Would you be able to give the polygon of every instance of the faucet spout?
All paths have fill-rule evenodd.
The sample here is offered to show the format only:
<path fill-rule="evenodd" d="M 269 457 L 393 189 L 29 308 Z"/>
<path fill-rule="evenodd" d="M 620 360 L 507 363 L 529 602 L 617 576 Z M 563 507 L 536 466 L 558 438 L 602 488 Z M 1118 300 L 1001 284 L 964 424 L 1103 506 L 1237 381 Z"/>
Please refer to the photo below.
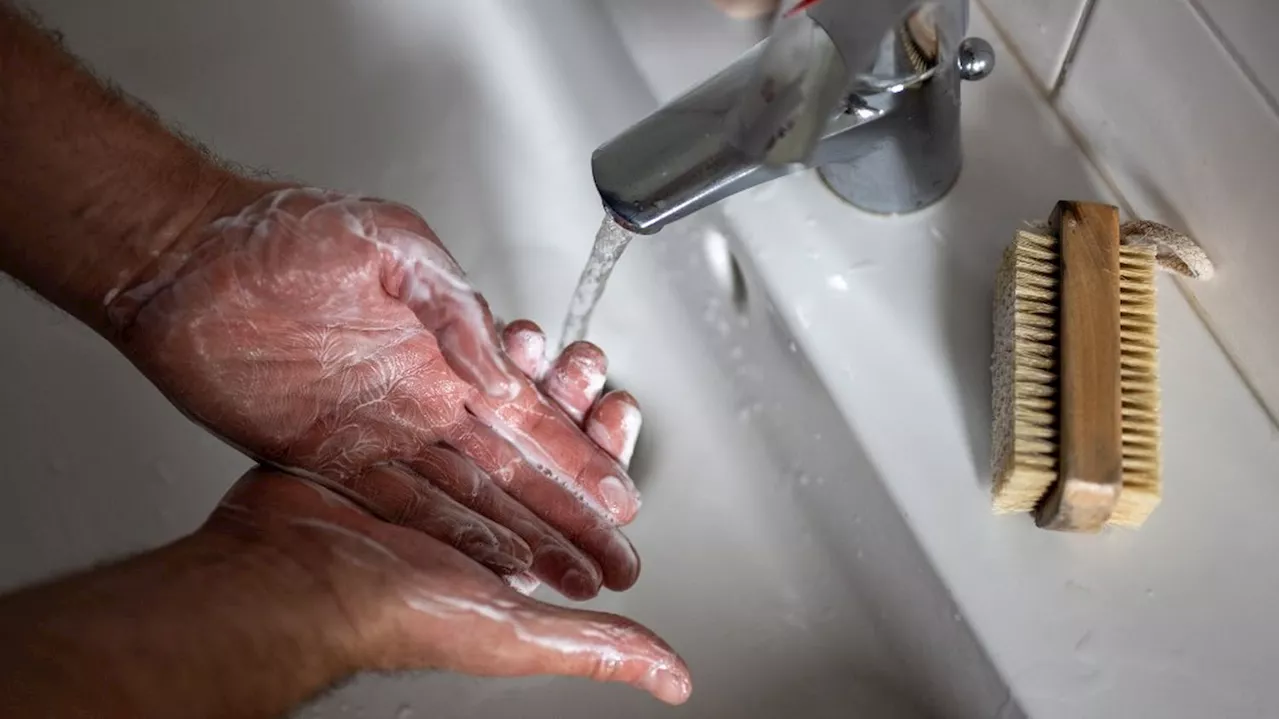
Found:
<path fill-rule="evenodd" d="M 771 36 L 725 69 L 596 149 L 591 160 L 595 182 L 608 211 L 625 228 L 644 235 L 738 192 L 807 167 L 817 167 L 832 190 L 857 206 L 881 213 L 911 212 L 937 200 L 948 190 L 959 172 L 959 78 L 977 79 L 978 72 L 965 73 L 955 58 L 966 55 L 951 38 L 960 36 L 967 14 L 967 0 L 925 3 L 896 0 L 824 0 L 783 10 Z M 965 40 L 985 52 L 983 77 L 991 68 L 990 48 L 981 40 Z M 882 33 L 866 29 L 882 22 Z"/>

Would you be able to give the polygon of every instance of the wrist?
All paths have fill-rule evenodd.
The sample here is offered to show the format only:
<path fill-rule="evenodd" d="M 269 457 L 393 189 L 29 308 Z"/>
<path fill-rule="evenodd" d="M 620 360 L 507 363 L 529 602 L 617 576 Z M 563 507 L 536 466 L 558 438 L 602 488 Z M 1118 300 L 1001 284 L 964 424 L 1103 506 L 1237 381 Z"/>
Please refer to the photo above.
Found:
<path fill-rule="evenodd" d="M 258 647 L 263 650 L 261 672 L 270 675 L 272 666 L 287 664 L 292 672 L 289 682 L 296 684 L 304 694 L 310 694 L 358 672 L 363 664 L 358 632 L 335 587 L 335 581 L 322 566 L 306 561 L 306 547 L 282 547 L 261 533 L 233 522 L 213 520 L 181 542 L 193 556 L 204 556 L 226 564 L 227 577 L 218 592 L 234 602 L 236 609 L 227 620 L 248 635 L 256 637 Z"/>
<path fill-rule="evenodd" d="M 267 191 L 266 186 L 233 173 L 203 159 L 178 158 L 171 168 L 156 170 L 158 191 L 132 205 L 122 203 L 115 211 L 117 218 L 108 222 L 116 228 L 110 246 L 117 248 L 112 260 L 75 285 L 83 286 L 90 306 L 81 318 L 109 339 L 116 340 L 130 321 L 140 302 L 128 295 L 141 286 L 163 281 L 163 274 L 176 271 L 187 253 L 196 246 L 206 227 L 216 219 L 235 213 Z"/>
<path fill-rule="evenodd" d="M 202 529 L 180 541 L 120 562 L 0 598 L 0 703 L 16 716 L 95 716 L 164 717 L 277 716 L 352 673 L 345 626 L 330 594 L 310 573 L 251 538 Z"/>

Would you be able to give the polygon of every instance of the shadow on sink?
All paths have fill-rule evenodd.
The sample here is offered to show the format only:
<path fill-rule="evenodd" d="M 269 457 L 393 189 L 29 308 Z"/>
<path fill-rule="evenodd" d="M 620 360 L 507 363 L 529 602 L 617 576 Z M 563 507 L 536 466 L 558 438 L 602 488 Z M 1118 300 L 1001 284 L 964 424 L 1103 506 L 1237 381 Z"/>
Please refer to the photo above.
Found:
<path fill-rule="evenodd" d="M 1089 200 L 1110 195 L 1092 169 L 1081 162 L 1078 148 L 1064 130 L 1059 129 L 1060 143 L 1050 149 L 1054 161 L 1031 168 L 1019 161 L 1022 157 L 1043 155 L 1046 128 L 1059 124 L 1055 117 L 1042 118 L 1042 124 L 1022 125 L 985 121 L 986 115 L 999 115 L 1007 105 L 1025 106 L 1025 100 L 1007 83 L 970 83 L 963 111 L 985 119 L 965 118 L 965 147 L 1002 147 L 1002 152 L 966 152 L 959 181 L 940 204 L 924 212 L 935 212 L 931 226 L 944 261 L 938 263 L 935 279 L 938 325 L 936 329 L 948 354 L 947 363 L 954 376 L 953 384 L 963 395 L 956 404 L 966 410 L 961 420 L 968 433 L 973 468 L 982 485 L 989 486 L 991 407 L 990 365 L 993 338 L 991 320 L 995 274 L 1005 249 L 1026 221 L 1045 220 L 1057 201 L 1067 199 Z M 1044 194 L 1047 183 L 1025 181 L 1030 173 L 1052 173 L 1055 196 Z M 1035 153 L 1019 151 L 1032 143 L 1038 147 Z"/>

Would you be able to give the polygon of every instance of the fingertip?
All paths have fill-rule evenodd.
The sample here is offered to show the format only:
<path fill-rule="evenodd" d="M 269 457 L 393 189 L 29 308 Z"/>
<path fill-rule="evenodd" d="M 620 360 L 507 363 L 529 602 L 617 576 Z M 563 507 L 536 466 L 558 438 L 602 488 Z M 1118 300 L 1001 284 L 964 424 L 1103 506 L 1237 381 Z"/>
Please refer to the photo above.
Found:
<path fill-rule="evenodd" d="M 628 524 L 633 520 L 638 511 L 641 502 L 639 493 L 634 484 L 626 475 L 617 476 L 609 475 L 602 478 L 598 485 L 597 490 L 605 508 L 616 522 L 620 524 Z"/>
<path fill-rule="evenodd" d="M 540 336 L 545 340 L 545 334 L 539 325 L 535 322 L 526 318 L 519 318 L 505 325 L 503 329 L 504 336 L 517 335 L 523 333 L 527 333 Z"/>
<path fill-rule="evenodd" d="M 607 357 L 599 347 L 590 342 L 578 341 L 567 346 L 552 363 L 540 385 L 542 390 L 550 397 L 577 422 L 581 422 L 602 391 L 607 374 L 608 364 Z"/>
<path fill-rule="evenodd" d="M 506 353 L 512 361 L 530 380 L 540 381 L 546 371 L 548 362 L 546 356 L 546 335 L 537 324 L 527 319 L 521 319 L 508 324 L 502 331 L 503 346 Z"/>
<path fill-rule="evenodd" d="M 762 17 L 771 13 L 776 10 L 779 4 L 778 0 L 713 0 L 714 4 L 729 17 L 740 20 L 747 20 Z"/>
<path fill-rule="evenodd" d="M 613 534 L 612 541 L 607 542 L 604 555 L 601 559 L 603 586 L 611 591 L 620 592 L 631 588 L 639 579 L 641 568 L 641 558 L 631 543 L 617 527 L 612 529 Z"/>
<path fill-rule="evenodd" d="M 547 650 L 536 658 L 539 671 L 589 678 L 596 681 L 624 683 L 647 692 L 665 703 L 676 705 L 686 702 L 692 690 L 689 670 L 682 658 L 656 634 L 644 626 L 622 616 L 546 604 L 525 598 L 530 607 L 545 618 L 536 629 L 528 627 L 529 633 L 544 641 L 539 644 Z"/>
<path fill-rule="evenodd" d="M 556 585 L 560 591 L 566 598 L 577 601 L 585 601 L 596 597 L 599 593 L 601 586 L 600 578 L 590 576 L 575 569 L 570 569 L 563 574 Z"/>
<path fill-rule="evenodd" d="M 542 583 L 540 579 L 534 574 L 528 571 L 524 571 L 516 573 L 504 575 L 503 578 L 507 585 L 522 595 L 527 597 L 533 593 Z"/>
<path fill-rule="evenodd" d="M 670 705 L 676 706 L 684 703 L 689 699 L 692 689 L 691 682 L 687 668 L 679 658 L 673 656 L 678 663 L 678 667 L 670 667 L 656 664 L 634 685 L 648 692 L 661 701 Z"/>
<path fill-rule="evenodd" d="M 620 464 L 625 468 L 629 465 L 634 452 L 643 420 L 638 402 L 630 393 L 622 390 L 616 390 L 610 392 L 598 401 L 589 414 L 584 426 L 589 437 Z"/>

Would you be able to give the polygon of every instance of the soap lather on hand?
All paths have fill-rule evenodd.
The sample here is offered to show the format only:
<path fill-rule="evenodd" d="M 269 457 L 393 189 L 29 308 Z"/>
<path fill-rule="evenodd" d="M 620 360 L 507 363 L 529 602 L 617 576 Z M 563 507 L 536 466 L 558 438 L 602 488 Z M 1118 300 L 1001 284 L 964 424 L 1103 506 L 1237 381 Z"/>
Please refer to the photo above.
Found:
<path fill-rule="evenodd" d="M 634 585 L 641 565 L 620 527 L 634 518 L 640 499 L 624 468 L 639 427 L 639 409 L 628 393 L 601 393 L 607 364 L 596 346 L 578 342 L 548 364 L 542 332 L 529 322 L 512 323 L 499 335 L 486 305 L 421 216 L 396 202 L 251 179 L 231 170 L 165 128 L 154 115 L 98 82 L 26 16 L 0 0 L 0 243 L 0 268 L 110 340 L 181 412 L 264 465 L 244 475 L 200 529 L 166 546 L 121 562 L 0 597 L 0 708 L 16 716 L 277 716 L 319 691 L 360 671 L 435 668 L 492 676 L 556 673 L 626 682 L 676 704 L 690 695 L 688 668 L 662 639 L 623 617 L 549 605 L 520 594 L 542 581 L 573 600 Z"/>

